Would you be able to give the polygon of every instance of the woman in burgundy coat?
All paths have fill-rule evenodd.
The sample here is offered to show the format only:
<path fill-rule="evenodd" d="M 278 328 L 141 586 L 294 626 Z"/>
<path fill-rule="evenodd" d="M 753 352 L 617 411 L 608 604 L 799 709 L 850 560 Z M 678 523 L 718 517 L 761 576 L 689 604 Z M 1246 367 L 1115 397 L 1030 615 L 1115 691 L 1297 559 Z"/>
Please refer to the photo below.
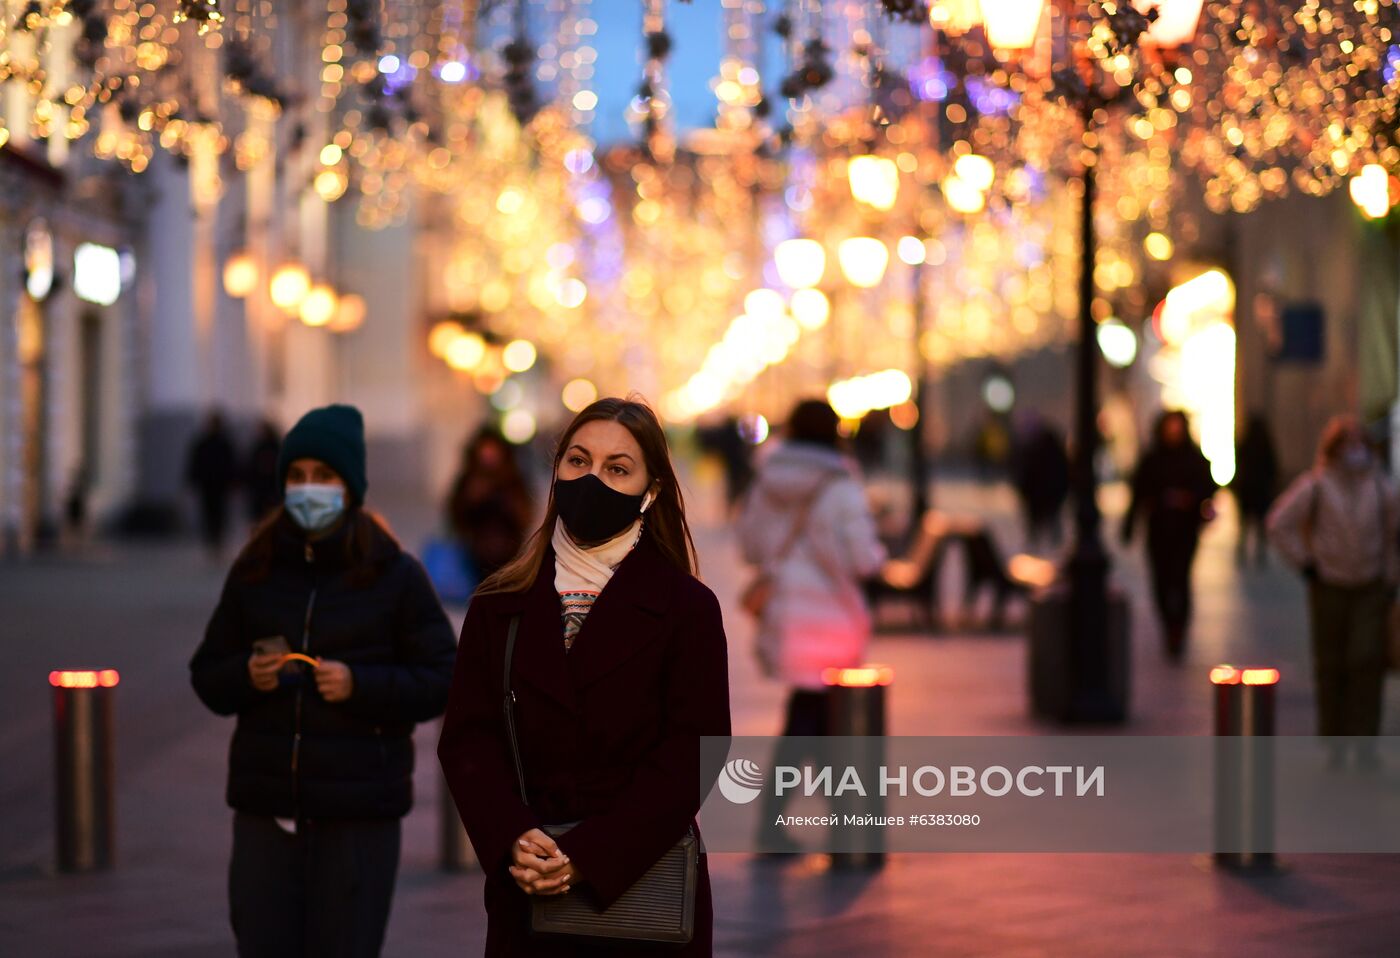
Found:
<path fill-rule="evenodd" d="M 730 735 L 726 644 L 720 609 L 712 592 L 695 578 L 695 556 L 678 484 L 659 422 L 647 405 L 629 400 L 603 399 L 582 410 L 560 440 L 545 521 L 517 559 L 484 582 L 468 608 L 438 753 L 464 824 L 486 872 L 487 956 L 642 954 L 647 948 L 586 939 L 532 937 L 528 928 L 531 895 L 588 894 L 605 907 L 623 893 L 686 833 L 719 768 L 701 774 L 700 737 Z M 706 857 L 700 854 L 694 938 L 683 948 L 658 946 L 658 954 L 699 956 L 712 954 L 712 910 Z M 511 670 L 515 717 L 528 803 L 522 801 L 502 710 L 504 653 L 510 620 L 520 619 Z M 555 843 L 541 826 L 579 822 Z"/>

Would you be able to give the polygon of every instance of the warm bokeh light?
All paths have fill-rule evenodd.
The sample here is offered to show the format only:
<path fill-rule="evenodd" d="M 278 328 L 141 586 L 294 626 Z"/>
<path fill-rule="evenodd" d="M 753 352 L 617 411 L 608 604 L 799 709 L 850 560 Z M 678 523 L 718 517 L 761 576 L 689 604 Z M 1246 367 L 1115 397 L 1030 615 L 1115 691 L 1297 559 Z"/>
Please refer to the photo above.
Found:
<path fill-rule="evenodd" d="M 897 200 L 899 189 L 899 170 L 895 161 L 886 157 L 868 154 L 851 157 L 848 163 L 848 175 L 851 192 L 854 199 L 879 211 L 887 211 L 893 208 Z"/>
<path fill-rule="evenodd" d="M 305 266 L 298 263 L 288 263 L 278 268 L 272 277 L 269 286 L 269 296 L 276 307 L 287 312 L 295 312 L 311 289 L 311 277 Z"/>
<path fill-rule="evenodd" d="M 1174 253 L 1174 245 L 1169 237 L 1162 233 L 1154 231 L 1148 234 L 1144 239 L 1143 245 L 1146 253 L 1153 259 L 1159 261 L 1165 261 L 1171 259 Z"/>
<path fill-rule="evenodd" d="M 908 265 L 917 265 L 925 262 L 927 250 L 922 240 L 914 236 L 907 235 L 900 238 L 896 246 L 897 254 L 902 262 Z"/>
<path fill-rule="evenodd" d="M 337 167 L 320 171 L 315 177 L 313 186 L 317 194 L 326 202 L 334 202 L 344 195 L 349 185 L 349 179 L 345 172 Z"/>
<path fill-rule="evenodd" d="M 1355 204 L 1367 218 L 1375 220 L 1386 217 L 1392 207 L 1392 187 L 1391 178 L 1382 166 L 1375 164 L 1365 165 L 1359 174 L 1351 179 L 1349 186 L 1350 197 Z"/>
<path fill-rule="evenodd" d="M 986 202 L 985 194 L 970 183 L 955 175 L 951 175 L 942 180 L 942 190 L 949 207 L 959 213 L 970 215 L 979 213 L 985 208 Z"/>
<path fill-rule="evenodd" d="M 479 333 L 466 332 L 451 341 L 446 348 L 444 358 L 448 365 L 455 370 L 463 372 L 472 372 L 486 359 L 486 343 Z"/>
<path fill-rule="evenodd" d="M 782 316 L 786 308 L 782 295 L 774 290 L 763 288 L 753 290 L 746 295 L 744 302 L 745 313 L 760 320 L 771 320 Z"/>
<path fill-rule="evenodd" d="M 563 405 L 571 412 L 578 413 L 598 399 L 598 392 L 596 386 L 588 379 L 580 378 L 569 381 L 563 388 L 561 398 Z"/>
<path fill-rule="evenodd" d="M 864 687 L 887 686 L 893 682 L 894 672 L 892 667 L 881 665 L 866 665 L 868 666 L 841 668 L 829 667 L 822 670 L 822 680 L 824 685 L 846 687 Z"/>
<path fill-rule="evenodd" d="M 537 429 L 536 417 L 528 410 L 516 408 L 503 415 L 501 423 L 501 432 L 508 441 L 517 445 L 527 443 L 535 436 Z"/>
<path fill-rule="evenodd" d="M 843 240 L 838 247 L 838 258 L 841 269 L 848 282 L 857 287 L 870 288 L 877 286 L 882 280 L 888 264 L 889 252 L 884 243 L 872 237 L 854 237 Z"/>
<path fill-rule="evenodd" d="M 502 360 L 506 370 L 517 373 L 528 371 L 535 364 L 537 357 L 537 350 L 533 343 L 519 338 L 507 344 L 502 351 Z"/>
<path fill-rule="evenodd" d="M 302 299 L 298 307 L 298 314 L 304 324 L 311 327 L 321 327 L 329 325 L 335 317 L 338 307 L 338 298 L 333 288 L 326 284 L 315 284 Z"/>
<path fill-rule="evenodd" d="M 833 383 L 828 389 L 827 398 L 834 411 L 843 419 L 851 421 L 860 419 L 873 410 L 889 408 L 910 401 L 913 391 L 912 382 L 907 374 L 899 370 L 890 369 Z"/>
<path fill-rule="evenodd" d="M 798 238 L 782 241 L 774 248 L 774 260 L 779 276 L 786 285 L 794 289 L 816 286 L 821 280 L 825 269 L 826 255 L 822 244 L 815 240 Z"/>
<path fill-rule="evenodd" d="M 1131 365 L 1137 356 L 1137 337 L 1134 331 L 1118 320 L 1111 318 L 1098 325 L 1096 336 L 1099 347 L 1106 361 L 1115 368 L 1125 368 Z"/>
<path fill-rule="evenodd" d="M 222 277 L 225 291 L 230 297 L 241 299 L 250 296 L 256 289 L 259 277 L 258 265 L 252 255 L 246 252 L 239 252 L 230 257 L 225 264 Z"/>
<path fill-rule="evenodd" d="M 1241 677 L 1240 670 L 1228 665 L 1221 665 L 1211 669 L 1209 676 L 1211 683 L 1217 685 L 1232 685 L 1239 684 Z"/>
<path fill-rule="evenodd" d="M 992 187 L 995 177 L 995 166 L 989 158 L 975 154 L 968 154 L 959 157 L 955 162 L 954 169 L 956 176 L 974 188 L 984 193 Z"/>
<path fill-rule="evenodd" d="M 1024 50 L 1032 46 L 1038 34 L 1045 0 L 979 0 L 988 40 L 994 48 L 1009 50 Z"/>
<path fill-rule="evenodd" d="M 49 676 L 50 685 L 56 688 L 78 689 L 109 688 L 117 686 L 120 680 L 119 673 L 111 668 L 103 670 L 66 670 L 50 671 Z"/>
<path fill-rule="evenodd" d="M 830 315 L 830 303 L 826 295 L 817 289 L 800 289 L 793 293 L 789 306 L 792 315 L 805 330 L 818 330 L 827 323 Z"/>
<path fill-rule="evenodd" d="M 359 294 L 347 294 L 339 297 L 338 304 L 335 315 L 329 325 L 330 330 L 336 333 L 347 333 L 355 331 L 362 326 L 366 317 L 367 307 L 365 300 Z"/>
<path fill-rule="evenodd" d="M 428 347 L 431 354 L 436 358 L 445 359 L 450 345 L 457 339 L 466 334 L 466 330 L 459 322 L 452 320 L 443 320 L 435 324 L 429 332 L 428 341 Z"/>
<path fill-rule="evenodd" d="M 982 23 L 981 10 L 979 0 L 935 0 L 930 5 L 930 22 L 952 36 L 960 36 Z"/>

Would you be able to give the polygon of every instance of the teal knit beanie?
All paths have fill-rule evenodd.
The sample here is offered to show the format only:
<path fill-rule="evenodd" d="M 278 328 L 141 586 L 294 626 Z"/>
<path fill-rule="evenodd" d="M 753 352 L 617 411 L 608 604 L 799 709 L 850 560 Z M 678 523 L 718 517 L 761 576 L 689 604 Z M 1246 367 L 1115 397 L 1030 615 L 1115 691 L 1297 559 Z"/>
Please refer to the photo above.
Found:
<path fill-rule="evenodd" d="M 352 504 L 362 504 L 367 490 L 367 461 L 363 417 L 358 409 L 349 405 L 336 404 L 311 410 L 305 414 L 288 433 L 282 443 L 278 464 L 279 481 L 284 487 L 288 470 L 293 461 L 303 458 L 317 459 L 330 467 L 344 480 Z"/>

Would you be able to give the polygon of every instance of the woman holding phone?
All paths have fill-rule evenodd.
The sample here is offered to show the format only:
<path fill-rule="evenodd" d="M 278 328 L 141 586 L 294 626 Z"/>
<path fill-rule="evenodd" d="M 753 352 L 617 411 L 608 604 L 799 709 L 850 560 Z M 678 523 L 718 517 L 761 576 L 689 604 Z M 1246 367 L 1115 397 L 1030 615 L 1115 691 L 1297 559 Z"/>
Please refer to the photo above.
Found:
<path fill-rule="evenodd" d="M 363 504 L 367 484 L 363 419 L 354 407 L 335 405 L 308 412 L 284 439 L 277 468 L 284 492 L 283 505 L 257 528 L 235 562 L 202 642 L 191 663 L 192 684 L 203 702 L 217 714 L 237 716 L 229 758 L 227 800 L 234 812 L 229 888 L 231 920 L 240 956 L 373 956 L 379 954 L 389 914 L 399 857 L 400 820 L 412 805 L 413 726 L 443 713 L 455 654 L 451 627 L 422 568 Z"/>
<path fill-rule="evenodd" d="M 608 398 L 584 408 L 565 431 L 554 458 L 554 480 L 543 524 L 516 559 L 485 581 L 469 606 L 438 752 L 463 822 L 486 872 L 487 956 L 640 954 L 648 949 L 579 937 L 535 937 L 529 931 L 531 898 L 580 894 L 600 909 L 615 902 L 695 826 L 695 816 L 714 775 L 701 773 L 700 738 L 730 733 L 726 643 L 719 603 L 699 579 L 682 497 L 664 434 L 653 412 L 639 401 Z M 704 854 L 700 854 L 694 893 L 694 929 L 689 942 L 664 954 L 711 955 L 712 909 Z M 515 735 L 508 730 L 502 700 L 510 700 Z M 556 841 L 544 829 L 571 822 Z M 507 689 L 506 648 L 515 634 Z"/>

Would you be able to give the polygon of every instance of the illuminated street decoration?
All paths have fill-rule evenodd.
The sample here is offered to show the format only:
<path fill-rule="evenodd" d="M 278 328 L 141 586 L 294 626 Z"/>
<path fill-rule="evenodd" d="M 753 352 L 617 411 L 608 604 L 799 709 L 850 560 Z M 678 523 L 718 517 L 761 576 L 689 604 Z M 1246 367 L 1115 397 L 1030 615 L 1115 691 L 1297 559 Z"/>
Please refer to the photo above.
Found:
<path fill-rule="evenodd" d="M 277 164 L 280 197 L 353 204 L 359 225 L 379 228 L 431 209 L 450 248 L 436 282 L 452 316 L 467 316 L 482 345 L 456 345 L 456 364 L 473 386 L 492 387 L 513 373 L 505 343 L 529 341 L 556 398 L 574 380 L 662 395 L 699 377 L 690 397 L 769 407 L 865 370 L 1008 357 L 1066 338 L 1076 307 L 1075 195 L 1063 184 L 1094 156 L 1102 221 L 1094 273 L 1094 318 L 1146 316 L 1145 288 L 1197 235 L 1181 193 L 1199 181 L 1208 210 L 1244 212 L 1288 191 L 1318 196 L 1346 185 L 1365 216 L 1386 216 L 1396 193 L 1399 18 L 1391 0 L 1340 3 L 1290 0 L 1265 7 L 1195 0 L 1071 3 L 1036 0 L 938 0 L 912 24 L 904 5 L 800 3 L 780 22 L 772 4 L 727 0 L 714 6 L 724 50 L 711 75 L 716 127 L 688 134 L 675 130 L 665 72 L 672 39 L 659 1 L 644 5 L 633 143 L 596 143 L 599 5 L 577 0 L 440 1 L 370 4 L 328 0 L 295 25 L 269 0 L 145 3 L 105 0 L 88 6 L 38 3 L 0 37 L 9 106 L 1 138 L 43 145 L 57 162 L 61 140 L 142 173 L 162 150 L 188 163 L 199 202 L 218 202 L 226 178 Z M 291 316 L 299 312 L 311 278 L 256 274 L 297 248 L 292 217 L 223 265 L 225 291 L 254 305 L 261 283 Z M 1079 80 L 1120 97 L 1087 138 L 1061 96 L 1070 54 L 1089 67 Z M 747 359 L 703 367 L 740 313 L 768 325 L 765 353 Z M 309 315 L 331 331 L 355 328 L 365 317 L 336 290 L 333 310 L 314 299 Z M 778 32 L 786 62 L 765 64 L 765 31 Z M 909 298 L 916 286 L 931 309 L 916 325 Z M 750 310 L 744 297 L 761 288 L 780 298 Z M 766 360 L 793 329 L 798 335 L 776 362 Z M 307 79 L 303 96 L 291 98 L 292 74 Z M 303 42 L 291 53 L 282 42 L 294 28 Z M 1109 331 L 1118 356 L 1127 341 Z"/>

